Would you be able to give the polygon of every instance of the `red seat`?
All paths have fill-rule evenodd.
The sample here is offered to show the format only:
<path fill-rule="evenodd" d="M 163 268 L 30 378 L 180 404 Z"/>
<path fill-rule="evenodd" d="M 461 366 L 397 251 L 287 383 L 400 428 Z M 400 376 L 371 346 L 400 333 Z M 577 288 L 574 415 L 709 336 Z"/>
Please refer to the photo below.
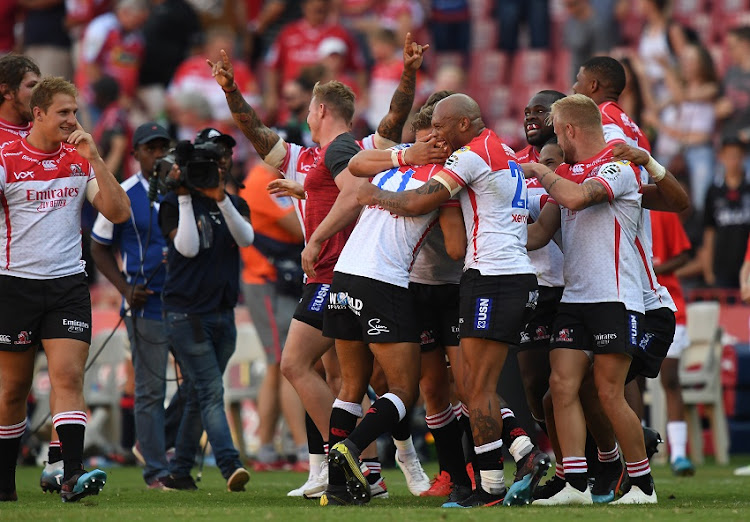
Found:
<path fill-rule="evenodd" d="M 493 19 L 473 20 L 471 34 L 472 32 L 472 41 L 471 46 L 474 51 L 485 51 L 494 49 L 496 46 L 498 29 L 497 24 Z"/>
<path fill-rule="evenodd" d="M 545 50 L 527 49 L 516 51 L 513 63 L 513 67 L 511 75 L 511 85 L 524 85 L 546 83 L 550 76 L 549 71 L 551 59 L 549 52 Z"/>
<path fill-rule="evenodd" d="M 508 83 L 505 77 L 508 67 L 508 59 L 507 54 L 500 51 L 490 50 L 491 51 L 474 52 L 472 55 L 472 60 L 469 83 L 473 87 L 480 87 L 496 86 Z"/>
<path fill-rule="evenodd" d="M 571 56 L 569 51 L 564 49 L 560 49 L 554 55 L 552 80 L 553 78 L 553 87 L 563 93 L 569 93 L 574 82 L 574 81 L 571 77 Z"/>

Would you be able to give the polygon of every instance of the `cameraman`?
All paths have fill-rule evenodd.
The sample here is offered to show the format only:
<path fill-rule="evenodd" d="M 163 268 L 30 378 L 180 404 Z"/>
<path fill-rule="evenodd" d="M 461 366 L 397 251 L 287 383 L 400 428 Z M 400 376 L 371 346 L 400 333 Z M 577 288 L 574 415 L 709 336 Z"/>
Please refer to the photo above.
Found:
<path fill-rule="evenodd" d="M 165 479 L 165 484 L 172 489 L 197 489 L 190 474 L 204 428 L 229 491 L 243 491 L 250 474 L 242 466 L 237 450 L 234 446 L 224 408 L 222 375 L 235 348 L 236 336 L 234 312 L 239 290 L 239 248 L 253 244 L 254 232 L 249 220 L 249 209 L 244 200 L 224 191 L 224 178 L 228 175 L 218 164 L 220 154 L 215 154 L 207 167 L 197 154 L 209 144 L 201 144 L 185 158 L 178 158 L 169 175 L 169 181 L 178 186 L 164 197 L 159 214 L 160 227 L 168 242 L 168 264 L 163 296 L 166 331 L 187 383 L 185 409 L 177 436 L 175 457 L 170 463 L 170 476 Z"/>

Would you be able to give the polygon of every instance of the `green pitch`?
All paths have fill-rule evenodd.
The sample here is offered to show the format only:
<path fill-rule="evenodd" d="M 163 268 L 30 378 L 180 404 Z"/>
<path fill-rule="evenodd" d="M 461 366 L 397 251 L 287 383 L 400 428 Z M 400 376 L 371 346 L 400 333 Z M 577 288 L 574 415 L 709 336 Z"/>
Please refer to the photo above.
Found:
<path fill-rule="evenodd" d="M 17 480 L 19 501 L 15 503 L 0 503 L 0 521 L 19 520 L 41 522 L 64 521 L 83 521 L 102 522 L 137 521 L 182 522 L 188 520 L 213 521 L 275 521 L 284 522 L 329 520 L 358 522 L 381 521 L 487 521 L 524 520 L 562 522 L 582 519 L 615 521 L 626 520 L 650 521 L 675 520 L 682 522 L 697 520 L 712 520 L 716 522 L 750 520 L 750 477 L 736 477 L 731 473 L 736 465 L 747 464 L 748 459 L 735 459 L 733 467 L 701 466 L 693 478 L 675 478 L 663 465 L 654 468 L 659 506 L 601 506 L 556 508 L 504 507 L 463 510 L 439 508 L 442 498 L 415 498 L 409 494 L 399 470 L 385 470 L 384 474 L 391 498 L 386 500 L 375 500 L 365 507 L 320 507 L 316 502 L 286 497 L 286 492 L 302 484 L 306 479 L 306 474 L 281 472 L 253 473 L 246 493 L 229 493 L 225 491 L 225 484 L 216 468 L 205 468 L 198 492 L 164 492 L 147 490 L 142 480 L 140 468 L 109 468 L 107 486 L 99 496 L 88 497 L 77 503 L 63 504 L 57 495 L 43 494 L 38 486 L 40 468 L 19 468 Z M 505 477 L 512 477 L 512 466 L 508 466 Z M 433 473 L 436 466 L 430 465 L 426 471 Z"/>

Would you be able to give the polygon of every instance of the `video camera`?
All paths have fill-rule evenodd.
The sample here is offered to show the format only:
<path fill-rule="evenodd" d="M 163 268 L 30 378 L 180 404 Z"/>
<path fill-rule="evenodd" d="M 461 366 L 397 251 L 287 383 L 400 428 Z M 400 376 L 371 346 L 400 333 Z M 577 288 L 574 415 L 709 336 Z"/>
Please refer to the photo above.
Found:
<path fill-rule="evenodd" d="M 184 139 L 164 157 L 156 161 L 154 167 L 154 174 L 158 181 L 158 190 L 162 195 L 183 185 L 191 190 L 218 187 L 220 183 L 219 167 L 218 162 L 221 156 L 221 148 L 212 142 L 207 142 L 196 145 Z M 174 179 L 168 175 L 175 163 L 180 169 L 180 178 Z"/>

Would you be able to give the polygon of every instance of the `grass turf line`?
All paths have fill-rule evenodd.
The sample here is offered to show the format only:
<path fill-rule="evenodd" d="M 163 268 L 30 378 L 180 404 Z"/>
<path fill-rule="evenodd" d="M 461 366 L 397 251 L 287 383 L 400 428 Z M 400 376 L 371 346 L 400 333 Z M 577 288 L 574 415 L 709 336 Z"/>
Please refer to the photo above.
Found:
<path fill-rule="evenodd" d="M 213 521 L 280 521 L 285 522 L 351 519 L 355 522 L 462 520 L 470 521 L 525 520 L 563 522 L 583 519 L 592 520 L 635 520 L 642 522 L 649 520 L 712 520 L 717 521 L 750 520 L 750 477 L 735 477 L 732 473 L 735 466 L 746 464 L 750 459 L 735 459 L 731 468 L 708 465 L 698 467 L 696 476 L 691 478 L 675 478 L 664 466 L 657 466 L 654 471 L 659 502 L 657 506 L 521 507 L 502 507 L 466 510 L 440 508 L 443 498 L 417 498 L 409 494 L 402 474 L 396 469 L 383 471 L 391 498 L 387 500 L 374 500 L 365 507 L 320 507 L 316 501 L 285 497 L 286 493 L 304 482 L 306 474 L 286 472 L 252 473 L 247 493 L 226 493 L 225 482 L 216 468 L 205 468 L 198 492 L 164 492 L 147 490 L 142 478 L 140 468 L 109 468 L 108 483 L 100 495 L 88 497 L 74 504 L 62 504 L 58 495 L 43 494 L 38 485 L 41 468 L 23 467 L 17 471 L 18 503 L 0 503 L 0 520 L 45 522 L 60 521 L 80 521 L 113 522 L 122 520 L 172 522 L 188 520 Z M 512 480 L 512 465 L 506 468 L 506 480 Z M 434 464 L 426 467 L 429 474 L 436 472 Z"/>

